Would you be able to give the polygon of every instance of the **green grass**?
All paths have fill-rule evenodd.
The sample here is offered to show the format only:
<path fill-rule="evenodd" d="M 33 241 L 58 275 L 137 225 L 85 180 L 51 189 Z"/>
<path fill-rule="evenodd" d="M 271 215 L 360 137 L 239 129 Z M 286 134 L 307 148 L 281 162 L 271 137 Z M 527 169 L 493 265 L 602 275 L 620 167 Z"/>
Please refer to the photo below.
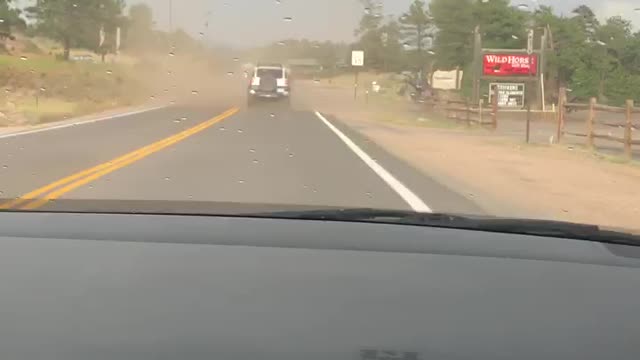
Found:
<path fill-rule="evenodd" d="M 51 98 L 40 98 L 36 104 L 35 99 L 26 100 L 25 98 L 21 103 L 16 104 L 17 110 L 23 113 L 32 125 L 33 124 L 43 123 L 53 121 L 60 120 L 66 117 L 72 116 L 76 113 L 78 106 L 76 103 L 59 99 Z"/>

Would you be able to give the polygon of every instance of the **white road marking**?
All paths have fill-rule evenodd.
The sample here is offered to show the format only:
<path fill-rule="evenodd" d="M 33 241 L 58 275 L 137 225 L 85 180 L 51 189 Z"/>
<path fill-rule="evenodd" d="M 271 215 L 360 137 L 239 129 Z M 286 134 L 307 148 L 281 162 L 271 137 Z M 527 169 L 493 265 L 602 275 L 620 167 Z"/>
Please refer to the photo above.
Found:
<path fill-rule="evenodd" d="M 155 107 L 149 108 L 123 113 L 117 114 L 109 116 L 102 117 L 75 122 L 66 122 L 62 124 L 50 126 L 29 130 L 19 131 L 14 133 L 10 133 L 2 135 L 0 135 L 0 139 L 15 137 L 42 132 L 54 130 L 62 129 L 75 126 L 88 124 L 113 119 L 139 114 L 160 109 L 167 107 L 165 106 L 159 106 Z"/>
<path fill-rule="evenodd" d="M 315 113 L 318 118 L 323 122 L 367 165 L 393 190 L 416 212 L 430 213 L 434 211 L 427 205 L 414 193 L 366 153 L 341 131 L 325 118 L 321 113 L 316 111 Z"/>

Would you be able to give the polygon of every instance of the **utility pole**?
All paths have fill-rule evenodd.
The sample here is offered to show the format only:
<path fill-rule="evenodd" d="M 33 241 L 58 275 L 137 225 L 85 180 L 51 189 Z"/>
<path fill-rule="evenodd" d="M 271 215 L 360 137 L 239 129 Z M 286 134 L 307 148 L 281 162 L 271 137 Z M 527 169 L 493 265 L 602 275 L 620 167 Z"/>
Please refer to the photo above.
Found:
<path fill-rule="evenodd" d="M 482 40 L 480 32 L 480 27 L 476 26 L 473 33 L 474 37 L 473 59 L 472 63 L 473 69 L 473 82 L 472 101 L 474 104 L 478 104 L 480 99 L 480 86 L 482 71 L 481 69 L 482 65 Z"/>
<path fill-rule="evenodd" d="M 173 0 L 168 0 L 169 2 L 169 31 L 170 33 L 173 32 Z"/>

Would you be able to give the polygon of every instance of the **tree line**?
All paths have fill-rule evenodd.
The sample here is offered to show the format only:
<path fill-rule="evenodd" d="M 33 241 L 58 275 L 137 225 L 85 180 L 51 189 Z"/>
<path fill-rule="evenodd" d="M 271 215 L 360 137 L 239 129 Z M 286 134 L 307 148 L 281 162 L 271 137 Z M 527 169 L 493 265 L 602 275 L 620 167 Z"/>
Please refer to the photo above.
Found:
<path fill-rule="evenodd" d="M 20 31 L 32 36 L 43 36 L 60 42 L 62 49 L 61 59 L 69 60 L 71 48 L 81 48 L 90 50 L 102 55 L 114 53 L 118 50 L 118 46 L 131 52 L 169 51 L 167 49 L 193 50 L 202 48 L 202 44 L 193 37 L 182 30 L 168 32 L 155 29 L 152 10 L 147 4 L 137 4 L 130 7 L 125 15 L 125 0 L 37 0 L 30 6 L 19 8 L 17 0 L 0 0 L 0 36 L 11 36 L 12 32 Z M 118 28 L 120 36 L 118 45 Z"/>

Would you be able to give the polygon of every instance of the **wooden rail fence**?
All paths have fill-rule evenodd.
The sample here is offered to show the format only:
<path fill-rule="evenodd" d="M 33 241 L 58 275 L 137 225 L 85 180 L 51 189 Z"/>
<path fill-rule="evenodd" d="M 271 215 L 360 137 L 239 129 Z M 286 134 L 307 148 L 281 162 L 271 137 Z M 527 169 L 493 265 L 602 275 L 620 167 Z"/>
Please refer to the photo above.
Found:
<path fill-rule="evenodd" d="M 557 138 L 559 143 L 564 135 L 585 137 L 587 146 L 591 149 L 595 149 L 595 139 L 603 139 L 623 144 L 625 156 L 630 160 L 633 155 L 632 145 L 640 145 L 640 140 L 633 140 L 633 131 L 640 129 L 640 124 L 634 124 L 633 114 L 640 114 L 640 108 L 634 107 L 634 100 L 627 100 L 624 107 L 617 107 L 598 104 L 596 98 L 591 98 L 589 104 L 567 102 L 566 88 L 561 88 L 560 91 L 557 121 Z M 586 110 L 586 117 L 585 121 L 586 129 L 585 133 L 573 132 L 565 130 L 567 119 L 567 112 L 570 110 Z M 597 115 L 600 112 L 625 114 L 625 122 L 620 122 L 598 121 Z M 596 131 L 596 125 L 601 125 L 618 128 L 624 128 L 624 134 L 621 138 L 610 134 L 601 134 Z"/>

